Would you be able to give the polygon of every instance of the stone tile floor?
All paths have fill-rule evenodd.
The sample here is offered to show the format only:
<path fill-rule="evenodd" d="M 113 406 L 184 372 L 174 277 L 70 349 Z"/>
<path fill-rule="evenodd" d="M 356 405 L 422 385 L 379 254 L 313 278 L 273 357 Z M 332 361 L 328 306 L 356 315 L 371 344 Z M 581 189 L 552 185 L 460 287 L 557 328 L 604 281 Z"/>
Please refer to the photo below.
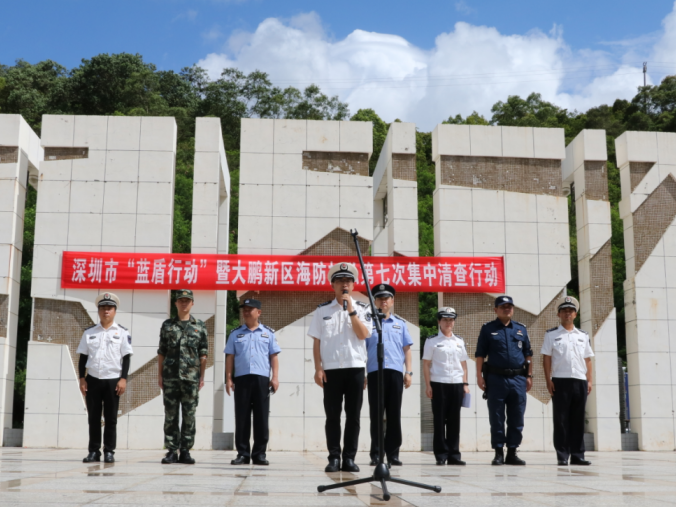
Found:
<path fill-rule="evenodd" d="M 442 493 L 435 493 L 389 483 L 392 499 L 388 502 L 382 501 L 381 490 L 375 483 L 317 493 L 316 486 L 366 476 L 371 472 L 365 453 L 358 455 L 357 462 L 363 471 L 358 474 L 324 474 L 325 453 L 269 453 L 270 467 L 248 466 L 234 467 L 229 464 L 235 453 L 229 451 L 194 451 L 197 465 L 160 465 L 162 451 L 117 451 L 115 464 L 84 465 L 81 460 L 86 453 L 80 450 L 0 448 L 0 506 L 64 506 L 96 505 L 109 506 L 191 505 L 254 506 L 353 506 L 376 505 L 407 506 L 617 506 L 621 505 L 648 506 L 676 505 L 676 452 L 587 453 L 593 465 L 589 467 L 556 467 L 554 453 L 522 453 L 521 457 L 528 461 L 527 467 L 490 467 L 490 453 L 463 453 L 467 467 L 436 467 L 431 453 L 402 453 L 403 468 L 394 468 L 393 474 L 406 479 L 442 486 Z"/>

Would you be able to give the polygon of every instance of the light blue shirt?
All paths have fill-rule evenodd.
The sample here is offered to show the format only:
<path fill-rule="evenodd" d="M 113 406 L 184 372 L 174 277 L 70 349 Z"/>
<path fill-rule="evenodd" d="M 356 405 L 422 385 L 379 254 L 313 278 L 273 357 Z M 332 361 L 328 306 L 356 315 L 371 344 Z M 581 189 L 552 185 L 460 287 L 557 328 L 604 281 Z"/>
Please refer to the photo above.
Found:
<path fill-rule="evenodd" d="M 405 358 L 404 347 L 412 345 L 413 341 L 407 328 L 405 321 L 396 315 L 391 314 L 388 318 L 384 319 L 382 323 L 383 330 L 384 356 L 384 368 L 391 369 L 403 372 Z M 368 354 L 367 367 L 367 374 L 378 370 L 377 355 L 377 350 L 378 336 L 374 325 L 374 329 L 371 336 L 365 340 Z"/>
<path fill-rule="evenodd" d="M 259 375 L 269 377 L 271 368 L 270 361 L 270 356 L 281 352 L 281 349 L 277 343 L 273 330 L 262 324 L 258 324 L 260 325 L 253 331 L 244 325 L 232 331 L 228 339 L 224 352 L 227 354 L 234 355 L 235 361 L 234 377 L 250 374 Z"/>

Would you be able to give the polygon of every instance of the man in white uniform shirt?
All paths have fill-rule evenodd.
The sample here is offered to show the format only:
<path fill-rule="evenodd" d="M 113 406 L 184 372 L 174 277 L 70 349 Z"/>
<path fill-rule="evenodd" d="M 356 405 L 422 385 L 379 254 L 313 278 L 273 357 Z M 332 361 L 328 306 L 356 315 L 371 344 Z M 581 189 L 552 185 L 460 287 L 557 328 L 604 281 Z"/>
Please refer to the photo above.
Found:
<path fill-rule="evenodd" d="M 439 327 L 438 335 L 427 339 L 424 344 L 423 359 L 423 372 L 426 385 L 426 396 L 431 399 L 433 415 L 433 448 L 437 465 L 465 465 L 459 450 L 460 426 L 460 414 L 464 394 L 469 392 L 467 365 L 468 358 L 463 339 L 452 332 L 457 314 L 453 308 L 447 307 L 439 309 L 437 316 Z"/>
<path fill-rule="evenodd" d="M 119 403 L 119 398 L 125 391 L 130 362 L 130 357 L 133 353 L 131 343 L 131 336 L 127 329 L 115 322 L 116 309 L 119 305 L 119 299 L 115 294 L 105 293 L 96 298 L 100 323 L 85 330 L 76 352 L 80 354 L 79 365 L 80 390 L 86 399 L 89 429 L 88 455 L 82 462 L 99 462 L 101 454 L 101 416 L 103 412 L 105 422 L 103 440 L 104 462 L 109 463 L 114 462 L 114 453 L 116 446 L 116 427 Z"/>
<path fill-rule="evenodd" d="M 308 335 L 313 338 L 313 352 L 316 384 L 323 389 L 323 400 L 326 417 L 325 430 L 329 454 L 326 472 L 358 472 L 359 468 L 354 462 L 358 446 L 360 427 L 360 414 L 362 405 L 367 355 L 365 339 L 372 334 L 372 317 L 365 304 L 354 300 L 351 296 L 358 273 L 354 265 L 347 263 L 338 263 L 329 269 L 329 278 L 335 293 L 335 299 L 320 304 L 315 311 L 309 330 Z M 346 417 L 343 443 L 341 468 L 341 416 L 344 399 Z"/>
<path fill-rule="evenodd" d="M 545 376 L 548 390 L 552 396 L 553 408 L 554 445 L 559 466 L 567 466 L 569 457 L 571 465 L 589 465 L 592 463 L 584 459 L 584 440 L 585 408 L 587 396 L 592 391 L 592 368 L 591 359 L 594 355 L 591 348 L 588 334 L 573 325 L 579 309 L 579 301 L 569 295 L 559 299 L 557 306 L 560 325 L 546 331 L 542 350 Z"/>

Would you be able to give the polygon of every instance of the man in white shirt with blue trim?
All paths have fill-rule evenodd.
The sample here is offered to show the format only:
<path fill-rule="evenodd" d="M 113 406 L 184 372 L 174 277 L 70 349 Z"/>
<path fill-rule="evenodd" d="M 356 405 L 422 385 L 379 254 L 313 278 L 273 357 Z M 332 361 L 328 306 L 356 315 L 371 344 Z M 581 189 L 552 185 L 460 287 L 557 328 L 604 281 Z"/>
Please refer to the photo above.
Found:
<path fill-rule="evenodd" d="M 584 432 L 586 399 L 592 388 L 592 366 L 591 359 L 594 355 L 591 348 L 589 335 L 573 325 L 579 309 L 579 302 L 575 297 L 563 296 L 557 303 L 560 325 L 546 331 L 542 350 L 545 376 L 548 390 L 552 396 L 553 406 L 554 443 L 559 466 L 567 466 L 569 457 L 571 465 L 589 465 L 592 463 L 584 459 Z"/>

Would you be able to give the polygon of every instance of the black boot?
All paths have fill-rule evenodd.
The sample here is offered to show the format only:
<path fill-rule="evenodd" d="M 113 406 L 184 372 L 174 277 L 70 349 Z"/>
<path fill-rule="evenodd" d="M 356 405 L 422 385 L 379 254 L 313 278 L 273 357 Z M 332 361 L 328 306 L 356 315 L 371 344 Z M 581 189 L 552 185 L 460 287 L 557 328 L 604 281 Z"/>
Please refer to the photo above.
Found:
<path fill-rule="evenodd" d="M 189 465 L 195 464 L 195 459 L 191 457 L 189 451 L 187 450 L 181 450 L 179 460 L 178 458 L 179 463 L 186 464 L 191 464 Z"/>
<path fill-rule="evenodd" d="M 329 458 L 329 463 L 325 468 L 325 472 L 328 473 L 336 472 L 340 471 L 340 460 L 336 458 L 331 458 L 330 460 Z"/>
<path fill-rule="evenodd" d="M 161 461 L 162 464 L 174 464 L 178 462 L 178 456 L 176 452 L 172 450 L 169 450 L 166 455 Z"/>
<path fill-rule="evenodd" d="M 83 463 L 98 462 L 100 462 L 100 452 L 91 452 L 83 459 Z"/>
<path fill-rule="evenodd" d="M 503 465 L 505 463 L 504 456 L 504 449 L 501 447 L 495 449 L 495 455 L 493 460 L 492 461 L 492 465 L 497 466 Z"/>
<path fill-rule="evenodd" d="M 512 465 L 522 466 L 526 465 L 526 462 L 518 457 L 516 453 L 516 448 L 508 448 L 507 456 L 505 460 L 505 464 Z"/>
<path fill-rule="evenodd" d="M 115 461 L 114 457 L 114 453 L 110 451 L 105 451 L 104 454 L 104 462 L 107 463 L 114 463 Z"/>

